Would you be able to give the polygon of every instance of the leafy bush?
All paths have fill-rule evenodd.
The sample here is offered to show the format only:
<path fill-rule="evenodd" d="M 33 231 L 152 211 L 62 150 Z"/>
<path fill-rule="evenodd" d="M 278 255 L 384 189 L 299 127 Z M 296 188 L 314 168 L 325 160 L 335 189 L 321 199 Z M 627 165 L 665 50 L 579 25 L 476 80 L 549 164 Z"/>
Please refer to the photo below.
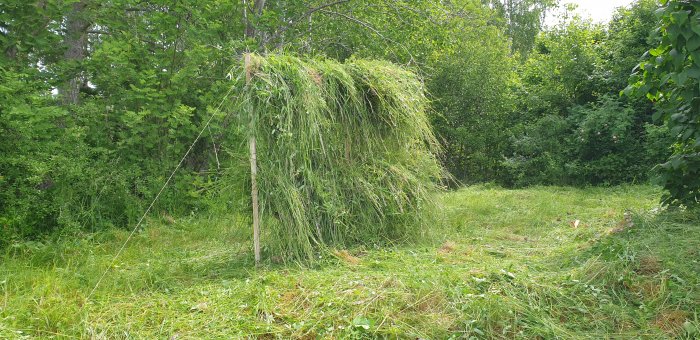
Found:
<path fill-rule="evenodd" d="M 517 100 L 510 129 L 511 141 L 502 163 L 506 170 L 500 179 L 505 184 L 518 186 L 536 184 L 582 185 L 606 185 L 634 181 L 647 181 L 652 175 L 652 168 L 663 160 L 668 151 L 663 145 L 668 140 L 666 127 L 651 124 L 654 109 L 646 102 L 630 98 L 619 98 L 619 90 L 639 58 L 636 53 L 647 49 L 652 41 L 649 36 L 654 20 L 655 2 L 648 0 L 642 0 L 625 9 L 620 9 L 607 27 L 592 24 L 575 18 L 569 22 L 542 33 L 536 40 L 535 48 L 522 66 L 520 81 L 515 88 Z"/>
<path fill-rule="evenodd" d="M 435 112 L 432 122 L 444 150 L 442 161 L 453 176 L 465 184 L 497 180 L 501 173 L 500 156 L 505 150 L 508 142 L 506 130 L 508 123 L 508 113 L 513 100 L 509 95 L 514 59 L 509 56 L 507 43 L 499 37 L 498 32 L 494 30 L 483 30 L 483 34 L 493 37 L 494 44 L 471 43 L 457 50 L 470 50 L 472 53 L 446 53 L 437 57 L 433 67 L 433 73 L 427 84 L 430 92 L 434 98 L 433 105 Z"/>
<path fill-rule="evenodd" d="M 110 226 L 123 227 L 135 221 L 143 211 L 145 201 L 152 199 L 184 151 L 195 120 L 191 110 L 184 108 L 174 112 L 163 113 L 165 124 L 160 124 L 146 113 L 140 115 L 119 110 L 104 109 L 91 100 L 78 107 L 69 108 L 56 105 L 55 99 L 48 95 L 49 87 L 35 74 L 29 75 L 14 69 L 0 69 L 4 86 L 0 87 L 0 100 L 4 104 L 0 109 L 0 133 L 5 137 L 0 146 L 0 244 L 14 239 L 32 237 L 57 229 L 95 230 Z M 187 167 L 174 179 L 175 188 L 165 192 L 155 210 L 172 214 L 184 213 L 205 203 L 190 196 L 193 189 L 193 165 Z M 190 159 L 203 158 L 201 153 Z"/>
<path fill-rule="evenodd" d="M 668 204 L 696 205 L 700 203 L 700 129 L 699 125 L 700 111 L 700 3 L 691 1 L 662 0 L 662 6 L 657 13 L 661 19 L 657 46 L 649 50 L 644 61 L 640 63 L 636 73 L 630 79 L 631 84 L 624 92 L 644 96 L 657 103 L 659 110 L 655 116 L 656 120 L 662 120 L 669 126 L 670 132 L 674 137 L 673 154 L 665 163 L 660 166 L 661 180 L 668 192 L 663 201 Z"/>
<path fill-rule="evenodd" d="M 604 95 L 599 101 L 586 105 L 574 106 L 567 117 L 548 115 L 522 127 L 513 142 L 514 153 L 504 161 L 504 165 L 509 171 L 509 185 L 548 184 L 584 185 L 615 184 L 647 179 L 651 168 L 660 161 L 665 153 L 663 145 L 667 139 L 666 129 L 649 124 L 637 121 L 637 113 L 629 106 L 625 105 L 618 99 Z"/>
<path fill-rule="evenodd" d="M 571 129 L 570 124 L 565 118 L 555 115 L 547 115 L 538 119 L 531 124 L 521 125 L 513 129 L 515 137 L 511 140 L 512 154 L 506 157 L 503 163 L 506 173 L 502 180 L 509 186 L 523 186 L 535 184 L 552 184 L 566 182 L 566 177 L 565 165 L 567 157 L 565 147 L 570 143 L 566 140 L 571 138 L 570 133 Z"/>
<path fill-rule="evenodd" d="M 619 100 L 605 95 L 597 102 L 592 104 L 574 107 L 569 118 L 574 128 L 571 144 L 572 155 L 575 160 L 576 168 L 571 167 L 568 174 L 574 183 L 607 184 L 617 184 L 646 178 L 645 174 L 650 168 L 644 155 L 643 140 L 643 135 L 635 130 L 635 111 L 628 106 L 624 106 Z"/>

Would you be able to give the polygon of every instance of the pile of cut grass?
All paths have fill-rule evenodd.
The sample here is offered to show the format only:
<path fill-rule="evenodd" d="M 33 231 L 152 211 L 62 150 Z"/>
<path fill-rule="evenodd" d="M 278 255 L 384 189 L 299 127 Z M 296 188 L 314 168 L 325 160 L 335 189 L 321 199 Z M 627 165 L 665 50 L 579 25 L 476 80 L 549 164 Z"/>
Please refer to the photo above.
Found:
<path fill-rule="evenodd" d="M 432 196 L 436 191 L 444 172 L 436 158 L 439 148 L 427 117 L 428 104 L 421 81 L 414 73 L 385 61 L 353 60 L 343 63 L 326 59 L 303 60 L 289 55 L 252 56 L 250 65 L 236 69 L 239 81 L 235 86 L 243 90 L 237 103 L 241 127 L 246 134 L 252 134 L 257 140 L 258 179 L 264 227 L 269 233 L 263 242 L 273 254 L 282 258 L 310 260 L 316 258 L 314 248 L 318 245 L 342 245 L 394 240 L 419 232 L 431 215 Z"/>
<path fill-rule="evenodd" d="M 606 189 L 534 188 L 520 190 L 474 187 L 442 195 L 445 228 L 436 227 L 433 234 L 416 244 L 377 248 L 364 245 L 334 252 L 310 267 L 280 266 L 267 259 L 259 270 L 253 270 L 248 225 L 236 226 L 232 220 L 195 218 L 166 225 L 153 221 L 135 237 L 89 302 L 85 298 L 127 235 L 123 230 L 96 233 L 90 237 L 72 237 L 37 243 L 21 243 L 7 249 L 0 261 L 0 338 L 256 338 L 421 338 L 432 339 L 463 338 L 565 338 L 569 339 L 632 338 L 697 338 L 700 334 L 700 220 L 692 212 L 655 211 L 660 193 L 656 188 L 627 186 Z M 615 232 L 626 210 L 631 210 L 634 225 Z M 570 222 L 580 220 L 577 229 Z"/>

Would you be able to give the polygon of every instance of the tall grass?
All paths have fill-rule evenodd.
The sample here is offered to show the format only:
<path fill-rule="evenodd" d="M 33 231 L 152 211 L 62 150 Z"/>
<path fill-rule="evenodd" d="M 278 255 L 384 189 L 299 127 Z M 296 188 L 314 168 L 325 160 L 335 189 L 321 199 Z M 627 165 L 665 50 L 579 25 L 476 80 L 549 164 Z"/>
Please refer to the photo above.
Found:
<path fill-rule="evenodd" d="M 243 90 L 237 105 L 241 111 L 239 127 L 253 127 L 244 133 L 256 135 L 261 210 L 268 237 L 262 243 L 285 258 L 313 259 L 315 246 L 394 239 L 419 230 L 430 215 L 431 194 L 437 190 L 443 171 L 436 158 L 439 147 L 427 118 L 428 105 L 422 82 L 414 73 L 384 61 L 354 60 L 344 63 L 324 59 L 304 60 L 288 55 L 254 56 L 250 66 L 252 77 L 247 84 L 237 80 L 234 85 Z M 234 70 L 243 80 L 244 66 Z"/>

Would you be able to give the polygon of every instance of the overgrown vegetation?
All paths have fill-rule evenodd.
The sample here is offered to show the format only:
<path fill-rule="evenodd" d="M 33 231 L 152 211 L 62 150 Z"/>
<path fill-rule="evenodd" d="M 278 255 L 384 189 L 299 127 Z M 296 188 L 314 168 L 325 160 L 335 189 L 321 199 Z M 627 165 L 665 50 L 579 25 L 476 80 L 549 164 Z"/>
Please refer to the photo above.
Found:
<path fill-rule="evenodd" d="M 564 10 L 561 23 L 545 28 L 545 14 L 560 5 L 558 0 L 267 0 L 2 0 L 0 8 L 0 338 L 504 338 L 700 338 L 700 262 L 698 228 L 700 73 L 700 4 L 683 0 L 637 0 L 617 10 L 609 23 L 594 23 Z M 262 266 L 254 269 L 251 249 L 251 174 L 248 138 L 257 140 L 263 248 Z M 245 54 L 255 56 L 246 70 L 241 60 Z M 439 191 L 446 182 L 455 190 Z"/>
<path fill-rule="evenodd" d="M 662 19 L 658 31 L 657 44 L 645 54 L 646 60 L 640 63 L 635 75 L 631 79 L 632 85 L 625 91 L 629 94 L 633 93 L 659 103 L 660 110 L 655 115 L 655 119 L 666 123 L 674 140 L 672 156 L 660 167 L 661 181 L 668 192 L 664 199 L 666 203 L 674 205 L 697 205 L 700 201 L 700 130 L 698 126 L 700 118 L 700 4 L 695 2 L 662 0 L 663 7 L 656 13 Z"/>
<path fill-rule="evenodd" d="M 620 9 L 608 25 L 596 25 L 578 18 L 574 18 L 540 35 L 530 56 L 520 67 L 520 82 L 516 88 L 516 106 L 510 126 L 509 147 L 505 150 L 504 175 L 499 178 L 503 184 L 519 186 L 537 184 L 574 185 L 604 185 L 645 181 L 657 176 L 651 169 L 668 157 L 671 138 L 667 128 L 652 120 L 654 109 L 650 102 L 640 98 L 620 97 L 619 92 L 624 89 L 631 71 L 638 63 L 642 54 L 653 46 L 653 32 L 656 22 L 654 15 L 657 6 L 655 1 L 637 1 L 627 9 Z"/>
<path fill-rule="evenodd" d="M 176 217 L 204 211 L 228 211 L 246 204 L 242 192 L 218 180 L 236 171 L 245 154 L 238 152 L 244 131 L 231 135 L 234 109 L 218 105 L 231 89 L 229 71 L 245 51 L 277 51 L 317 60 L 387 60 L 418 73 L 430 102 L 429 121 L 443 152 L 438 160 L 460 184 L 493 182 L 510 187 L 544 184 L 581 186 L 647 182 L 660 176 L 679 196 L 697 169 L 690 151 L 673 147 L 677 123 L 651 119 L 659 108 L 646 99 L 618 95 L 645 50 L 670 53 L 670 48 L 656 49 L 657 1 L 640 0 L 617 12 L 610 24 L 593 24 L 577 17 L 543 30 L 543 13 L 557 4 L 550 0 L 462 0 L 446 2 L 393 0 L 313 1 L 262 1 L 234 2 L 216 1 L 205 6 L 191 0 L 153 0 L 134 4 L 131 0 L 28 1 L 13 0 L 0 3 L 0 76 L 4 85 L 0 89 L 0 133 L 6 137 L 0 148 L 0 241 L 2 245 L 56 231 L 78 229 L 90 231 L 132 225 L 162 185 L 208 117 L 215 117 L 155 206 L 156 214 Z M 676 166 L 687 174 L 679 177 L 663 169 Z M 654 169 L 675 151 L 675 161 Z M 224 185 L 231 189 L 226 196 L 221 196 Z"/>
<path fill-rule="evenodd" d="M 257 137 L 258 179 L 262 211 L 272 235 L 263 242 L 277 247 L 269 253 L 285 258 L 314 260 L 314 245 L 336 244 L 342 246 L 345 241 L 395 240 L 417 232 L 429 223 L 428 217 L 433 214 L 431 195 L 435 193 L 444 174 L 436 158 L 439 148 L 428 119 L 428 105 L 422 83 L 415 74 L 389 63 L 380 61 L 352 60 L 342 64 L 328 59 L 305 61 L 286 55 L 269 55 L 265 57 L 254 55 L 248 69 L 237 68 L 239 83 L 235 86 L 243 90 L 237 104 L 241 133 Z M 235 172 L 246 172 L 247 160 Z M 252 74 L 250 81 L 245 85 L 246 71 Z"/>
<path fill-rule="evenodd" d="M 135 4 L 129 0 L 29 1 L 15 0 L 0 2 L 0 74 L 4 86 L 0 87 L 0 134 L 7 137 L 0 147 L 0 243 L 6 245 L 19 240 L 68 229 L 98 230 L 132 225 L 159 189 L 210 114 L 217 115 L 153 209 L 158 215 L 179 217 L 208 210 L 226 211 L 246 201 L 230 192 L 226 197 L 219 196 L 223 183 L 216 182 L 245 155 L 236 153 L 240 139 L 230 135 L 233 112 L 217 106 L 232 86 L 227 76 L 244 51 L 284 50 L 302 56 L 326 56 L 342 61 L 352 57 L 385 60 L 408 66 L 426 80 L 425 88 L 438 88 L 432 78 L 465 47 L 477 52 L 473 60 L 485 66 L 490 58 L 509 60 L 509 45 L 503 30 L 507 11 L 499 14 L 475 0 L 441 3 L 430 1 L 339 1 L 325 8 L 322 1 L 289 1 L 282 3 L 268 1 L 257 11 L 257 1 L 240 2 L 216 1 L 203 5 L 197 1 L 152 0 Z M 466 90 L 489 83 L 499 91 L 482 91 L 495 104 L 472 109 L 498 118 L 499 99 L 505 88 L 501 82 L 510 72 L 494 64 L 489 67 L 497 77 L 488 74 L 458 88 Z M 464 106 L 441 106 L 435 116 L 458 117 Z M 474 148 L 482 160 L 491 158 L 483 147 L 488 139 L 481 135 L 483 142 Z M 475 165 L 464 177 L 485 172 Z M 499 42 L 496 49 L 482 42 L 482 38 Z M 463 69 L 458 62 L 451 62 L 450 69 Z M 439 141 L 456 140 L 446 133 Z M 434 93 L 432 100 L 439 104 L 441 95 Z M 498 131 L 502 125 L 494 124 L 490 131 Z M 453 158 L 459 155 L 446 153 L 444 159 Z M 453 80 L 463 83 L 466 76 Z M 475 126 L 468 133 L 479 132 Z M 455 90 L 449 96 L 460 96 Z"/>
<path fill-rule="evenodd" d="M 232 216 L 188 217 L 166 224 L 153 218 L 133 240 L 89 302 L 85 298 L 128 234 L 119 230 L 19 244 L 5 249 L 0 262 L 0 337 L 132 337 L 136 338 L 265 337 L 313 337 L 358 338 L 390 337 L 429 338 L 471 337 L 514 338 L 692 338 L 700 335 L 700 244 L 697 213 L 658 209 L 659 188 L 636 186 L 582 189 L 550 187 L 510 190 L 481 185 L 435 197 L 443 208 L 440 222 L 433 224 L 423 238 L 390 247 L 377 247 L 371 243 L 324 253 L 315 266 L 303 268 L 278 264 L 266 257 L 262 270 L 252 270 L 249 223 L 237 223 Z M 631 223 L 624 216 L 630 211 Z"/>

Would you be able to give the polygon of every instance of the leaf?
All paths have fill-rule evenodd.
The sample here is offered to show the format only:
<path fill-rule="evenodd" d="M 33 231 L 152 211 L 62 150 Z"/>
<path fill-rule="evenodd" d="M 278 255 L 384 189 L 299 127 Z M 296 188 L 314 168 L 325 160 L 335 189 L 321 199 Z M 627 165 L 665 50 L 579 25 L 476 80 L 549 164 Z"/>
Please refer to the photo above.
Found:
<path fill-rule="evenodd" d="M 680 122 L 684 122 L 687 119 L 684 113 L 679 112 L 677 113 L 676 113 L 671 116 L 671 120 Z"/>
<path fill-rule="evenodd" d="M 661 7 L 657 9 L 654 14 L 658 17 L 661 18 L 659 17 L 665 16 L 666 13 L 668 9 L 667 7 Z M 665 3 L 663 3 L 669 1 L 667 0 L 662 0 L 662 5 L 665 5 Z"/>
<path fill-rule="evenodd" d="M 693 134 L 695 132 L 692 128 L 688 128 L 684 133 L 680 139 L 684 141 L 690 138 Z"/>
<path fill-rule="evenodd" d="M 693 68 L 686 69 L 685 72 L 687 73 L 688 77 L 695 79 L 700 79 L 700 68 L 692 67 Z"/>
<path fill-rule="evenodd" d="M 696 66 L 699 67 L 700 67 L 700 50 L 697 50 L 690 53 Z"/>
<path fill-rule="evenodd" d="M 683 161 L 680 157 L 676 157 L 669 162 L 672 169 L 676 169 L 680 168 L 680 167 L 683 162 Z"/>
<path fill-rule="evenodd" d="M 688 73 L 685 71 L 684 71 L 676 74 L 676 77 L 674 77 L 674 81 L 679 85 L 682 85 L 687 81 L 688 77 Z"/>
<path fill-rule="evenodd" d="M 651 115 L 651 119 L 656 122 L 658 122 L 660 118 L 661 120 L 661 115 L 664 113 L 660 111 L 656 111 Z"/>
<path fill-rule="evenodd" d="M 364 317 L 356 317 L 352 322 L 352 327 L 362 328 L 366 330 L 370 330 L 371 324 L 370 320 Z"/>
<path fill-rule="evenodd" d="M 671 132 L 672 135 L 676 135 L 680 134 L 683 130 L 685 126 L 681 125 L 677 125 L 672 128 L 670 132 Z"/>
<path fill-rule="evenodd" d="M 626 96 L 631 97 L 633 94 L 635 89 L 634 86 L 630 85 L 629 84 L 626 88 L 621 91 L 620 91 L 619 95 L 622 96 Z"/>
<path fill-rule="evenodd" d="M 679 36 L 680 32 L 679 28 L 676 26 L 668 26 L 666 30 L 668 37 L 671 41 L 671 44 L 675 46 Z"/>
<path fill-rule="evenodd" d="M 661 78 L 660 83 L 660 85 L 665 85 L 671 77 L 671 74 L 666 74 Z"/>
<path fill-rule="evenodd" d="M 206 302 L 201 302 L 196 305 L 191 307 L 190 310 L 190 311 L 195 312 L 203 312 L 207 310 L 208 308 L 208 303 Z"/>
<path fill-rule="evenodd" d="M 645 83 L 637 89 L 638 93 L 643 94 L 644 94 L 648 93 L 651 88 L 652 85 L 649 83 Z"/>
<path fill-rule="evenodd" d="M 671 17 L 673 22 L 680 26 L 684 24 L 688 21 L 689 16 L 692 12 L 688 10 L 689 11 L 679 11 L 671 13 Z"/>
<path fill-rule="evenodd" d="M 648 53 L 652 56 L 657 57 L 663 54 L 665 49 L 660 46 L 659 47 L 649 50 Z M 639 65 L 636 66 L 639 67 Z"/>
<path fill-rule="evenodd" d="M 692 336 L 699 332 L 697 328 L 694 324 L 687 320 L 683 323 L 683 328 L 687 334 L 691 336 Z"/>
<path fill-rule="evenodd" d="M 686 49 L 687 47 L 688 51 L 693 51 L 698 49 L 699 47 L 700 49 L 700 35 L 693 35 L 688 41 L 686 44 Z"/>
<path fill-rule="evenodd" d="M 698 14 L 696 13 L 691 19 L 690 24 L 691 30 L 695 33 L 699 35 L 700 35 L 700 14 Z"/>
<path fill-rule="evenodd" d="M 673 63 L 675 68 L 677 69 L 681 67 L 686 58 L 686 54 L 678 51 L 675 47 L 674 49 L 673 48 L 669 53 L 669 54 L 672 58 Z"/>

